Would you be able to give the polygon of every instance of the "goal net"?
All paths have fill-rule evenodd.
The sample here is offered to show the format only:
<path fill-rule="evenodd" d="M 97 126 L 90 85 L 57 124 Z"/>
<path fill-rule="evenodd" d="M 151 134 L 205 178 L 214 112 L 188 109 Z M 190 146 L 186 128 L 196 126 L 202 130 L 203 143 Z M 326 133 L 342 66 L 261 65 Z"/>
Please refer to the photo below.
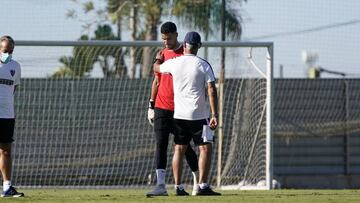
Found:
<path fill-rule="evenodd" d="M 14 150 L 13 179 L 16 185 L 35 187 L 146 187 L 155 183 L 155 139 L 153 131 L 147 120 L 147 106 L 153 78 L 150 67 L 143 66 L 144 55 L 152 58 L 163 45 L 158 42 L 80 41 L 72 42 L 17 41 L 13 58 L 22 64 L 23 77 L 15 98 L 16 122 Z M 214 69 L 216 77 L 220 76 L 221 49 L 225 49 L 225 77 L 224 83 L 217 82 L 222 100 L 221 125 L 216 133 L 217 139 L 215 143 L 209 180 L 211 184 L 233 189 L 252 188 L 271 188 L 272 171 L 271 162 L 271 125 L 272 43 L 235 43 L 205 42 L 199 56 L 207 59 Z M 169 136 L 168 161 L 166 183 L 173 184 L 171 161 L 173 151 L 173 136 Z M 185 184 L 192 184 L 191 172 L 188 166 L 184 164 L 183 179 Z"/>

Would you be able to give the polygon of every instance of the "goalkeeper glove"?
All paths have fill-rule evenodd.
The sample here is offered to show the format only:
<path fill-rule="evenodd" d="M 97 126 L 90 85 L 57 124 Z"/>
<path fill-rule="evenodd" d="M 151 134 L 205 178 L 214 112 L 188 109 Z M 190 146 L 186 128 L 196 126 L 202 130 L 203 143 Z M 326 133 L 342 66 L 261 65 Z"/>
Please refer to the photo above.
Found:
<path fill-rule="evenodd" d="M 155 102 L 152 100 L 149 101 L 148 116 L 148 120 L 151 126 L 154 126 L 154 108 Z"/>

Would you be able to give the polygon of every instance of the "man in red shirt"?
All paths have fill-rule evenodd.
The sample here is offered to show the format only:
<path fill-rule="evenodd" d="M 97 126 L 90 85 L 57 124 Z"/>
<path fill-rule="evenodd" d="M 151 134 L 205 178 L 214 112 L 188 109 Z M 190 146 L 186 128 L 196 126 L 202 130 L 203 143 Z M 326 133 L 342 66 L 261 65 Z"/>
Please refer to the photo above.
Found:
<path fill-rule="evenodd" d="M 155 73 L 155 77 L 152 84 L 151 97 L 149 103 L 148 117 L 150 124 L 154 125 L 154 129 L 156 138 L 156 166 L 157 184 L 154 190 L 147 193 L 146 196 L 167 196 L 168 194 L 165 185 L 165 180 L 167 160 L 167 151 L 169 135 L 171 133 L 173 134 L 174 127 L 173 123 L 174 121 L 173 117 L 174 113 L 174 97 L 172 76 L 168 74 Z M 155 59 L 155 61 L 161 63 L 169 59 L 183 55 L 183 47 L 177 40 L 178 35 L 176 25 L 172 22 L 166 22 L 161 27 L 161 35 L 165 48 L 160 51 L 164 58 L 163 61 L 156 61 L 161 59 Z M 193 173 L 194 181 L 193 195 L 196 195 L 196 190 L 197 178 L 196 173 L 198 170 L 198 164 L 197 155 L 191 147 L 189 147 L 185 154 L 186 159 Z M 185 192 L 184 188 L 176 188 L 176 195 L 190 195 Z"/>

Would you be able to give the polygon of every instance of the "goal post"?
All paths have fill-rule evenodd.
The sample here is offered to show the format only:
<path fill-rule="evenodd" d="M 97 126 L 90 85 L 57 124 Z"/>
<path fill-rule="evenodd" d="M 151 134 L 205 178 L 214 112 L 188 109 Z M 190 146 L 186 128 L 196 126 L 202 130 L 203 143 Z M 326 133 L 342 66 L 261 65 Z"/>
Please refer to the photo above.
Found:
<path fill-rule="evenodd" d="M 273 80 L 273 70 L 274 66 L 273 62 L 274 58 L 274 48 L 272 42 L 271 45 L 267 47 L 267 61 L 266 65 L 267 73 L 266 77 L 267 83 L 267 94 L 266 98 L 267 102 L 266 101 L 267 114 L 266 129 L 267 127 L 266 134 L 266 185 L 266 189 L 273 189 L 273 134 L 273 128 L 272 130 L 273 122 L 273 93 L 274 89 Z"/>
<path fill-rule="evenodd" d="M 273 43 L 269 42 L 229 42 L 214 42 L 216 43 L 211 43 L 207 46 L 243 47 L 250 48 L 247 59 L 253 68 L 259 73 L 260 77 L 264 78 L 266 82 L 266 101 L 262 111 L 258 127 L 254 135 L 257 139 L 262 121 L 266 117 L 266 122 L 265 163 L 265 176 L 255 180 L 247 180 L 250 168 L 249 166 L 252 158 L 256 143 L 256 138 L 250 147 L 249 145 L 250 152 L 248 155 L 248 163 L 246 164 L 244 173 L 241 181 L 234 185 L 232 184 L 222 184 L 222 180 L 223 156 L 222 151 L 223 125 L 222 127 L 223 120 L 221 120 L 218 132 L 219 136 L 217 171 L 217 186 L 226 189 L 242 189 L 246 190 L 259 189 L 271 189 L 275 187 L 273 183 L 273 175 L 272 134 L 273 108 L 272 104 L 273 92 Z M 252 48 L 258 48 L 260 47 L 266 49 L 266 57 L 265 70 L 261 70 L 254 61 L 252 55 Z M 220 100 L 227 95 L 221 95 L 225 92 L 221 91 L 223 84 L 220 84 Z M 223 119 L 223 112 L 220 111 L 219 119 Z M 219 81 L 225 81 L 225 78 L 220 78 Z M 224 76 L 226 74 L 220 74 L 220 76 Z M 224 107 L 220 106 L 219 108 L 221 109 Z"/>
<path fill-rule="evenodd" d="M 164 45 L 160 42 L 144 41 L 129 42 L 125 41 L 16 41 L 14 59 L 19 61 L 23 69 L 23 80 L 20 88 L 16 95 L 17 124 L 15 134 L 14 175 L 17 185 L 30 186 L 93 187 L 146 187 L 154 183 L 155 153 L 155 140 L 152 127 L 147 123 L 146 109 L 153 77 L 140 75 L 143 47 L 149 47 L 152 56 Z M 223 137 L 215 142 L 210 175 L 209 179 L 210 183 L 224 189 L 272 189 L 272 133 L 273 57 L 273 42 L 204 42 L 202 47 L 208 47 L 208 60 L 214 69 L 215 75 L 219 77 L 220 50 L 225 47 L 226 55 L 223 94 L 218 96 L 223 98 L 222 126 L 219 126 L 217 134 L 222 133 Z M 168 170 L 166 182 L 172 185 L 171 160 L 173 152 L 172 137 L 170 137 L 168 152 Z M 192 178 L 190 169 L 184 164 L 183 180 L 185 184 L 191 185 Z M 198 56 L 203 57 L 204 50 L 200 48 Z M 60 66 L 68 69 L 59 71 Z"/>

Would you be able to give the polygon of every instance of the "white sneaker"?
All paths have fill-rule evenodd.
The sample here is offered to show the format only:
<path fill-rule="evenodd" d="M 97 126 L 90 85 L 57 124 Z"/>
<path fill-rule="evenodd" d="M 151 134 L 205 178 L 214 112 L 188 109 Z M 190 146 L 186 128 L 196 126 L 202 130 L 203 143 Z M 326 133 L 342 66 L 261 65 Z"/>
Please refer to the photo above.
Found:
<path fill-rule="evenodd" d="M 156 188 L 155 186 L 154 190 L 151 191 L 146 194 L 147 197 L 156 196 L 168 196 L 167 190 L 166 189 L 165 184 L 159 184 L 161 185 L 156 185 Z"/>

